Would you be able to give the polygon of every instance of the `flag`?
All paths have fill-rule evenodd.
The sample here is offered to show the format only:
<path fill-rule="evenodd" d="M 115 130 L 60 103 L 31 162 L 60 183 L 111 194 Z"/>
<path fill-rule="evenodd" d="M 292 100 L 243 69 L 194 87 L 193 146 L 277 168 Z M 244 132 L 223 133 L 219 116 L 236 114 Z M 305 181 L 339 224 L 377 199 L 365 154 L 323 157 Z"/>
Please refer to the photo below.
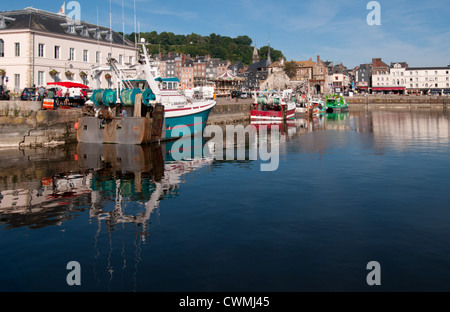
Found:
<path fill-rule="evenodd" d="M 59 14 L 65 15 L 65 2 L 64 2 L 60 9 L 58 13 Z"/>

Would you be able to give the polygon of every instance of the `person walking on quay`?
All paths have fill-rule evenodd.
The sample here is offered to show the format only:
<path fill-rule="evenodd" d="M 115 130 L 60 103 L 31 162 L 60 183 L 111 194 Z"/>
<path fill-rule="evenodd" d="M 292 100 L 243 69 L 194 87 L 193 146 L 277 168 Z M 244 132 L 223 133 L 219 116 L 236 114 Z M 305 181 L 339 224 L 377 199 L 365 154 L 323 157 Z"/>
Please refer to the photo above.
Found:
<path fill-rule="evenodd" d="M 39 94 L 38 101 L 42 101 L 44 99 L 45 91 L 46 91 L 44 87 L 42 86 L 40 86 L 38 90 L 38 96 Z"/>

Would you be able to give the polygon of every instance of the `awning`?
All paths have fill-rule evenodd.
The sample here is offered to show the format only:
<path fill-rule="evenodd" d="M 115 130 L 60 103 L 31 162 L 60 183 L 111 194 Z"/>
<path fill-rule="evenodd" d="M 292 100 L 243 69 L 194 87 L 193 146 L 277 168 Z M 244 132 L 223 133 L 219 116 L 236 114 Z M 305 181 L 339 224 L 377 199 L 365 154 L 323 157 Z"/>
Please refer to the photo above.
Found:
<path fill-rule="evenodd" d="M 50 82 L 46 84 L 49 85 L 54 85 L 63 87 L 68 88 L 74 88 L 89 89 L 89 86 L 79 83 L 75 82 L 66 81 L 62 82 Z"/>

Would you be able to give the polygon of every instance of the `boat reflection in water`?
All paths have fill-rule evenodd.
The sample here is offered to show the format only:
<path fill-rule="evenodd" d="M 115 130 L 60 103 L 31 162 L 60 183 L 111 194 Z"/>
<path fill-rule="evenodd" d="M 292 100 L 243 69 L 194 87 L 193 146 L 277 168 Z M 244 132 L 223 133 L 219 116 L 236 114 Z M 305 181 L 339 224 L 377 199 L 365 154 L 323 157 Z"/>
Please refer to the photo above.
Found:
<path fill-rule="evenodd" d="M 74 214 L 88 210 L 91 217 L 106 220 L 108 225 L 112 227 L 117 224 L 131 222 L 138 224 L 146 224 L 151 214 L 158 206 L 161 200 L 178 196 L 178 185 L 183 182 L 183 175 L 198 169 L 212 164 L 212 159 L 198 157 L 192 160 L 174 161 L 166 151 L 171 149 L 171 143 L 148 145 L 141 146 L 133 145 L 87 144 L 78 143 L 74 156 L 75 162 L 67 162 L 66 172 L 56 172 L 50 175 L 41 176 L 39 185 L 34 185 L 35 189 L 30 189 L 27 183 L 16 185 L 13 190 L 0 190 L 0 208 L 1 220 L 3 224 L 9 224 L 10 228 L 19 227 L 40 228 L 52 225 L 60 225 L 64 222 L 74 218 Z M 127 211 L 123 201 L 138 203 L 141 207 Z M 62 160 L 55 158 L 55 163 Z"/>

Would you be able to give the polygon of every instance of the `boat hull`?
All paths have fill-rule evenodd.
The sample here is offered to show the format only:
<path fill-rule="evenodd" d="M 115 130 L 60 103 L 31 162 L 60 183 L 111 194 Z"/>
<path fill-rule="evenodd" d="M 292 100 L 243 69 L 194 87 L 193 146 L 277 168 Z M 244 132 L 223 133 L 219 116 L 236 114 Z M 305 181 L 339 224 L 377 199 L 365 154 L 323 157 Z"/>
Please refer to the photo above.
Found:
<path fill-rule="evenodd" d="M 348 110 L 348 106 L 344 106 L 342 107 L 327 107 L 327 108 L 326 112 L 329 113 L 338 113 L 347 112 Z"/>
<path fill-rule="evenodd" d="M 96 143 L 119 144 L 144 144 L 152 142 L 152 119 L 143 117 L 116 117 L 109 121 L 95 117 L 83 117 L 78 119 L 77 139 L 79 143 Z"/>
<path fill-rule="evenodd" d="M 286 116 L 284 116 L 283 111 L 279 111 L 269 110 L 265 111 L 257 110 L 251 110 L 250 115 L 251 120 L 254 121 L 258 120 L 263 121 L 281 121 L 290 119 L 294 119 L 295 115 L 295 108 L 294 108 L 292 109 L 291 109 L 286 112 Z"/>
<path fill-rule="evenodd" d="M 172 110 L 168 109 L 166 112 L 163 129 L 164 134 L 161 140 L 171 140 L 179 138 L 185 136 L 193 135 L 199 133 L 203 133 L 208 121 L 209 115 L 211 111 L 215 105 L 215 101 L 208 104 L 200 105 L 189 110 L 184 109 L 182 110 Z"/>

